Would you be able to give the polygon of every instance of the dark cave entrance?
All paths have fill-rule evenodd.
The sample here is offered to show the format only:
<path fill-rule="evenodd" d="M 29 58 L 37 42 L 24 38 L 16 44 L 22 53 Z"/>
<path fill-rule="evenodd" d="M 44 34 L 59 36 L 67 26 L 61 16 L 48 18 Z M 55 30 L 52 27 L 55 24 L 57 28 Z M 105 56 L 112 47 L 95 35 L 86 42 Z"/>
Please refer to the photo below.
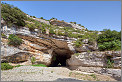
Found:
<path fill-rule="evenodd" d="M 67 54 L 68 55 L 63 55 L 57 54 L 53 56 L 51 64 L 49 67 L 66 67 L 66 60 L 70 58 L 72 56 Z"/>

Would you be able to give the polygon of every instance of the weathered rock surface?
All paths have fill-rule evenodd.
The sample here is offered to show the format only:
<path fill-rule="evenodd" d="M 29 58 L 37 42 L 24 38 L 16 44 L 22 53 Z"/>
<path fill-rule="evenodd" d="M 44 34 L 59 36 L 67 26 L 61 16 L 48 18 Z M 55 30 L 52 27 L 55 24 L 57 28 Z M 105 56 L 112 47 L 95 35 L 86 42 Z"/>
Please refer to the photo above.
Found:
<path fill-rule="evenodd" d="M 44 23 L 48 25 L 50 25 L 50 22 L 43 19 L 33 18 L 34 19 L 40 22 Z"/>
<path fill-rule="evenodd" d="M 23 43 L 25 44 L 20 45 L 19 48 L 20 49 L 27 51 L 32 54 L 33 54 L 33 56 L 35 59 L 35 64 L 43 64 L 47 65 L 47 66 L 51 64 L 52 57 L 53 55 L 51 51 L 48 51 L 50 50 L 45 47 L 43 47 L 37 44 L 35 44 L 29 41 L 25 40 L 23 40 L 24 42 Z M 45 50 L 46 52 L 47 53 L 44 52 Z"/>
<path fill-rule="evenodd" d="M 50 20 L 50 24 L 58 26 L 67 27 L 75 28 L 76 29 L 83 30 L 84 29 L 85 31 L 85 28 L 81 26 L 80 26 L 77 24 L 69 23 L 62 21 L 54 19 L 52 20 Z"/>
<path fill-rule="evenodd" d="M 26 52 L 20 52 L 15 54 L 14 54 L 10 56 L 5 56 L 2 58 L 2 62 L 6 62 L 17 63 L 28 61 L 32 55 Z"/>
<path fill-rule="evenodd" d="M 32 64 L 30 61 L 32 56 L 33 57 L 36 59 L 35 62 L 35 63 L 39 64 L 41 63 L 42 65 L 42 63 L 48 66 L 49 65 L 51 64 L 52 57 L 52 53 L 48 50 L 47 50 L 47 48 L 39 46 L 40 45 L 34 44 L 26 40 L 23 40 L 23 44 L 22 44 L 17 48 L 12 46 L 8 46 L 7 44 L 7 47 L 3 46 L 2 45 L 1 51 L 2 51 L 1 55 L 2 53 L 1 62 L 7 62 L 11 63 L 9 62 L 14 63 L 11 65 L 17 64 L 22 65 L 20 64 L 25 65 L 23 64 L 28 65 Z M 47 53 L 48 54 L 46 54 L 41 51 L 46 50 L 48 51 L 46 52 L 49 52 L 49 54 Z M 7 53 L 9 54 L 6 54 Z M 23 63 L 24 62 L 26 63 Z"/>
<path fill-rule="evenodd" d="M 39 64 L 41 63 L 47 65 L 47 66 L 51 64 L 52 58 L 54 54 L 63 55 L 68 55 L 67 57 L 69 58 L 71 54 L 72 53 L 73 53 L 69 48 L 67 43 L 66 41 L 62 41 L 54 39 L 48 38 L 40 38 L 34 35 L 25 34 L 20 31 L 21 32 L 16 32 L 17 35 L 21 38 L 22 38 L 23 42 L 17 49 L 21 51 L 19 52 L 24 51 L 28 52 L 33 55 L 34 58 L 35 56 L 36 61 L 34 62 Z M 13 55 L 14 54 L 15 56 L 15 53 L 11 54 Z M 9 50 L 10 52 L 10 49 L 6 49 Z M 12 51 L 15 52 L 15 51 L 16 50 Z M 18 53 L 17 51 L 16 53 Z M 12 55 L 11 57 L 13 57 Z"/>
<path fill-rule="evenodd" d="M 46 38 L 42 39 L 38 37 L 31 36 L 25 35 L 27 36 L 23 35 L 18 35 L 19 37 L 25 40 L 29 40 L 30 41 L 34 44 L 36 44 L 42 47 L 46 47 L 48 49 L 46 50 L 53 49 L 54 49 L 55 53 L 60 54 L 64 54 L 62 53 L 67 54 L 71 54 L 72 52 L 71 50 L 70 52 L 68 45 L 66 41 L 62 41 L 54 39 L 48 38 Z"/>
<path fill-rule="evenodd" d="M 24 51 L 22 50 L 21 50 L 15 47 L 11 46 L 9 46 L 7 45 L 8 41 L 7 40 L 2 38 L 1 41 L 1 58 L 5 56 L 10 56 L 17 53 L 22 52 Z"/>
<path fill-rule="evenodd" d="M 79 53 L 79 55 L 72 55 L 70 59 L 67 60 L 67 65 L 68 65 L 73 68 L 74 67 L 80 67 L 78 66 L 87 67 L 104 67 L 108 66 L 107 61 L 108 59 L 106 58 L 110 56 L 112 58 L 110 59 L 115 61 L 114 62 L 113 68 L 121 68 L 121 56 L 117 57 L 114 58 L 115 55 L 120 55 L 121 53 L 121 51 L 116 52 L 112 51 L 114 52 L 110 51 L 105 51 L 107 52 L 87 52 Z"/>
<path fill-rule="evenodd" d="M 49 21 L 48 21 L 44 19 L 34 18 L 29 15 L 26 16 L 29 17 L 40 22 L 50 25 Z"/>
<path fill-rule="evenodd" d="M 83 67 L 103 67 L 105 63 L 105 61 L 104 58 L 102 58 L 103 55 L 103 53 L 99 53 L 99 54 L 96 53 L 88 53 L 88 52 L 83 52 L 83 53 L 80 53 L 80 55 L 76 56 L 76 55 L 72 55 L 72 57 L 70 59 L 67 60 L 67 64 L 72 67 L 72 66 L 83 66 Z M 97 57 L 97 55 L 100 56 L 101 55 L 100 59 L 99 57 Z M 101 54 L 99 55 L 99 54 Z"/>
<path fill-rule="evenodd" d="M 19 49 L 12 46 L 4 45 L 6 46 L 1 46 L 1 56 L 9 56 L 16 53 L 23 51 Z"/>
<path fill-rule="evenodd" d="M 71 24 L 73 28 L 81 30 L 85 30 L 86 28 L 83 27 L 78 25 L 79 24 L 68 23 Z"/>
<path fill-rule="evenodd" d="M 74 47 L 77 52 L 85 52 L 90 51 L 90 50 L 87 45 L 88 44 L 84 44 L 80 47 Z"/>
<path fill-rule="evenodd" d="M 121 69 L 110 69 L 97 67 L 80 67 L 82 66 L 75 68 L 77 70 L 83 72 L 92 73 L 96 73 L 104 75 L 106 75 L 110 76 L 119 81 L 121 80 Z M 72 69 L 74 69 L 73 67 Z"/>
<path fill-rule="evenodd" d="M 82 52 L 93 51 L 97 51 L 98 49 L 97 42 L 95 42 L 92 44 L 88 44 L 88 39 L 85 39 L 82 41 L 83 43 L 81 47 L 75 47 L 75 50 L 78 52 Z"/>
<path fill-rule="evenodd" d="M 72 25 L 67 23 L 67 22 L 57 20 L 53 19 L 55 20 L 51 20 L 50 23 L 50 24 L 58 26 L 67 27 L 71 27 L 72 29 Z"/>
<path fill-rule="evenodd" d="M 38 55 L 34 56 L 36 59 L 35 64 L 44 64 L 48 66 L 51 64 L 52 59 L 52 55 L 50 54 L 41 54 L 40 56 L 36 56 Z"/>

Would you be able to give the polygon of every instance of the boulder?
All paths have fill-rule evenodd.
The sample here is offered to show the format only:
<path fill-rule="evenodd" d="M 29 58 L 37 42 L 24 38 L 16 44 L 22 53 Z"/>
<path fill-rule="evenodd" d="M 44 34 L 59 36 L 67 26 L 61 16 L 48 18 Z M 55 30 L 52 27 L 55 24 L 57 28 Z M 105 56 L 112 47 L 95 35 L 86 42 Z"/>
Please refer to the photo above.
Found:
<path fill-rule="evenodd" d="M 39 55 L 32 56 L 35 57 L 36 60 L 34 64 L 46 64 L 44 65 L 49 66 L 51 64 L 52 58 L 53 55 L 49 54 L 43 54 Z"/>
<path fill-rule="evenodd" d="M 85 52 L 81 53 L 77 56 L 76 55 L 72 55 L 70 59 L 67 60 L 67 64 L 72 67 L 73 66 L 77 66 L 90 67 L 103 67 L 105 63 L 105 62 L 104 58 L 100 57 L 102 58 L 96 57 L 95 58 L 96 53 L 92 53 Z M 101 52 L 100 54 L 103 56 L 103 55 Z"/>

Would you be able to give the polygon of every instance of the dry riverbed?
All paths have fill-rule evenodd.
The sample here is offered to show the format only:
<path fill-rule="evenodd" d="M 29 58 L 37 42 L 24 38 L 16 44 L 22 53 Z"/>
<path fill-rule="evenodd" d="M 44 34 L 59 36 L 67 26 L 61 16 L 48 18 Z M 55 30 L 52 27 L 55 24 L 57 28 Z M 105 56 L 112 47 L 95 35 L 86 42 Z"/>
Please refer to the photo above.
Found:
<path fill-rule="evenodd" d="M 68 68 L 64 67 L 43 67 L 27 66 L 20 66 L 22 67 L 18 67 L 14 68 L 15 69 L 1 71 L 1 81 L 80 81 L 78 80 L 82 81 L 86 80 L 93 81 L 117 81 L 109 76 L 97 74 L 83 72 L 74 70 L 69 70 Z"/>

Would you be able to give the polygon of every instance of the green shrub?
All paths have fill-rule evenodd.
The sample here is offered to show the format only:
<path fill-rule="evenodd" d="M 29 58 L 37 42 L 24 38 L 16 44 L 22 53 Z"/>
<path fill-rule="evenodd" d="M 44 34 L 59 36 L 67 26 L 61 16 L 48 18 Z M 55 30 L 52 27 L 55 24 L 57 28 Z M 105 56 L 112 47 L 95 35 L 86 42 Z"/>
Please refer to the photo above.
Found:
<path fill-rule="evenodd" d="M 36 64 L 31 66 L 43 67 L 48 67 L 46 65 L 42 64 Z"/>
<path fill-rule="evenodd" d="M 93 45 L 95 41 L 93 38 L 90 38 L 88 41 L 89 46 L 90 45 Z"/>
<path fill-rule="evenodd" d="M 53 17 L 49 20 L 56 19 L 56 20 L 58 19 Z"/>
<path fill-rule="evenodd" d="M 83 26 L 82 26 L 82 27 L 86 28 Z"/>
<path fill-rule="evenodd" d="M 117 40 L 121 41 L 121 30 L 120 32 L 114 31 L 116 30 L 112 31 L 109 29 L 104 29 L 102 34 L 99 35 L 97 40 L 99 44 L 100 43 L 108 42 Z"/>
<path fill-rule="evenodd" d="M 53 73 L 53 71 L 50 72 Z"/>
<path fill-rule="evenodd" d="M 8 38 L 9 43 L 8 41 L 8 43 L 9 45 L 18 46 L 21 44 L 22 44 L 22 39 L 15 35 L 11 34 L 10 34 Z"/>
<path fill-rule="evenodd" d="M 50 34 L 55 34 L 54 29 L 50 28 L 49 31 Z"/>
<path fill-rule="evenodd" d="M 86 51 L 89 53 L 92 51 L 88 50 Z"/>
<path fill-rule="evenodd" d="M 35 27 L 36 28 L 35 24 L 27 24 L 26 27 L 28 27 L 30 31 L 34 31 Z"/>
<path fill-rule="evenodd" d="M 97 78 L 95 74 L 93 74 L 89 75 L 95 79 Z"/>
<path fill-rule="evenodd" d="M 27 21 L 33 22 L 37 21 L 29 17 L 27 17 Z"/>
<path fill-rule="evenodd" d="M 13 67 L 19 67 L 24 65 L 17 65 Z"/>
<path fill-rule="evenodd" d="M 81 31 L 79 30 L 72 30 L 75 32 L 81 33 Z"/>
<path fill-rule="evenodd" d="M 117 40 L 115 41 L 105 42 L 101 44 L 98 44 L 98 49 L 102 51 L 107 50 L 121 50 L 121 41 Z"/>
<path fill-rule="evenodd" d="M 33 18 L 36 18 L 34 15 Z"/>
<path fill-rule="evenodd" d="M 1 70 L 6 70 L 13 69 L 13 66 L 12 66 L 7 63 L 1 63 Z"/>
<path fill-rule="evenodd" d="M 71 33 L 73 32 L 68 32 L 68 37 L 73 38 L 82 38 L 83 36 L 84 35 L 76 34 Z"/>
<path fill-rule="evenodd" d="M 76 22 L 73 23 L 76 24 Z"/>
<path fill-rule="evenodd" d="M 36 58 L 35 57 L 31 57 L 31 63 L 34 64 L 36 60 Z"/>
<path fill-rule="evenodd" d="M 113 68 L 114 64 L 114 61 L 110 60 L 110 58 L 107 59 L 107 64 L 106 68 Z"/>
<path fill-rule="evenodd" d="M 101 51 L 105 50 L 106 48 L 106 46 L 104 45 L 98 45 L 98 49 Z"/>
<path fill-rule="evenodd" d="M 43 17 L 39 18 L 42 19 L 43 19 Z"/>
<path fill-rule="evenodd" d="M 97 40 L 98 36 L 97 32 L 92 32 L 94 33 L 88 32 L 86 32 L 83 37 L 85 38 L 83 39 L 90 39 Z"/>
<path fill-rule="evenodd" d="M 76 42 L 75 40 L 75 45 L 74 43 L 75 47 L 81 47 L 83 43 L 79 38 Z"/>
<path fill-rule="evenodd" d="M 80 26 L 81 26 L 81 24 L 77 24 Z"/>
<path fill-rule="evenodd" d="M 42 33 L 46 33 L 46 29 L 42 29 Z"/>
<path fill-rule="evenodd" d="M 65 34 L 59 31 L 58 32 L 59 37 L 60 36 L 64 36 Z"/>
<path fill-rule="evenodd" d="M 7 36 L 3 33 L 1 34 L 2 38 L 7 38 Z"/>
<path fill-rule="evenodd" d="M 72 23 L 76 24 L 76 22 L 69 22 Z"/>
<path fill-rule="evenodd" d="M 27 18 L 26 14 L 19 9 L 20 8 L 15 7 L 12 5 L 10 5 L 6 3 L 2 3 L 1 6 L 2 6 L 1 9 L 1 17 L 6 21 L 7 25 L 10 24 L 14 24 L 18 26 L 25 26 L 25 20 L 27 20 Z"/>
<path fill-rule="evenodd" d="M 73 54 L 77 56 L 81 54 L 79 53 L 75 53 L 76 54 Z"/>

